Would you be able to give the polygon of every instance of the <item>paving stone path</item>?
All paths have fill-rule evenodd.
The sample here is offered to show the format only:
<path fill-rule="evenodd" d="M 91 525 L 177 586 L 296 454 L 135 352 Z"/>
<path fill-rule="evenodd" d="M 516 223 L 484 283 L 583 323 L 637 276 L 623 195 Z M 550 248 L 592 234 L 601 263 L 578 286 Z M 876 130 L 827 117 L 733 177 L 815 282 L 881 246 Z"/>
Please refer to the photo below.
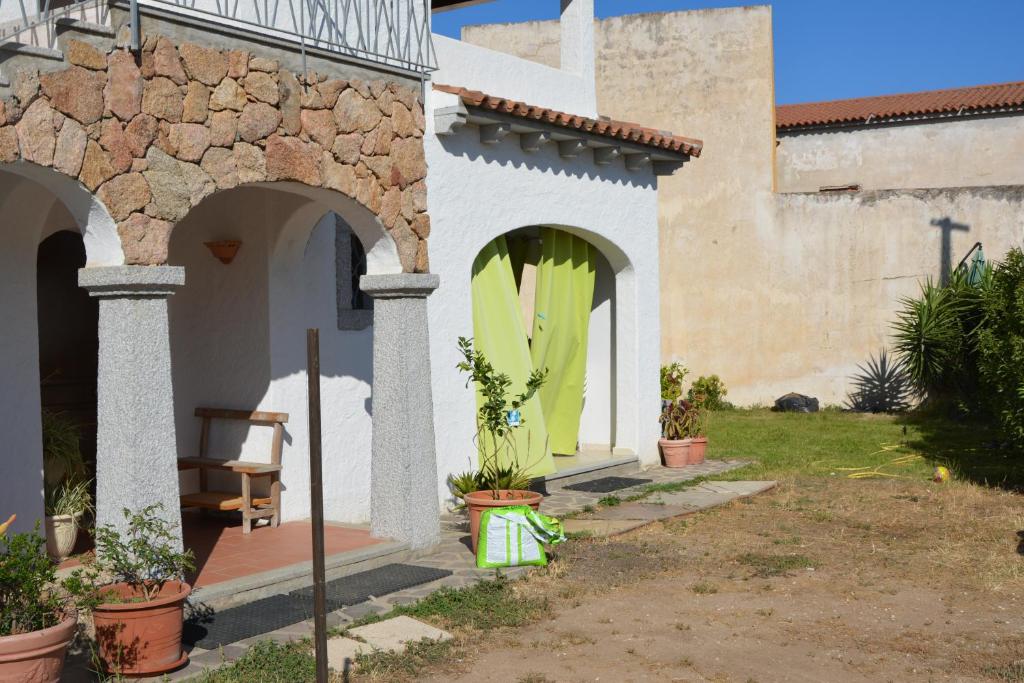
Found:
<path fill-rule="evenodd" d="M 601 536 L 621 533 L 657 520 L 688 514 L 772 488 L 776 482 L 705 482 L 679 492 L 655 493 L 638 502 L 625 502 L 615 506 L 597 506 L 599 501 L 611 495 L 623 500 L 643 493 L 648 486 L 680 482 L 714 476 L 747 465 L 745 460 L 710 461 L 680 469 L 656 467 L 631 476 L 648 482 L 609 493 L 594 493 L 562 489 L 551 490 L 542 503 L 542 513 L 563 519 L 567 533 Z M 328 613 L 328 628 L 343 626 L 369 614 L 383 614 L 396 606 L 414 603 L 442 587 L 462 587 L 495 577 L 498 570 L 504 577 L 515 578 L 524 575 L 531 568 L 477 569 L 469 545 L 468 519 L 461 513 L 453 513 L 442 517 L 442 540 L 439 544 L 408 559 L 407 563 L 451 570 L 453 575 L 430 583 L 373 598 L 363 603 Z M 193 648 L 188 666 L 165 676 L 145 680 L 178 681 L 185 680 L 238 659 L 254 644 L 267 640 L 283 643 L 313 636 L 313 621 L 308 620 L 210 651 Z M 332 646 L 335 662 L 339 668 L 352 659 L 362 644 L 354 639 L 339 639 Z M 70 661 L 62 682 L 76 683 L 92 680 L 81 667 L 72 666 Z M 412 639 L 443 636 L 426 634 Z M 362 637 L 372 647 L 374 642 L 370 637 Z M 399 625 L 409 629 L 410 624 L 402 620 Z M 427 629 L 433 628 L 415 621 Z"/>

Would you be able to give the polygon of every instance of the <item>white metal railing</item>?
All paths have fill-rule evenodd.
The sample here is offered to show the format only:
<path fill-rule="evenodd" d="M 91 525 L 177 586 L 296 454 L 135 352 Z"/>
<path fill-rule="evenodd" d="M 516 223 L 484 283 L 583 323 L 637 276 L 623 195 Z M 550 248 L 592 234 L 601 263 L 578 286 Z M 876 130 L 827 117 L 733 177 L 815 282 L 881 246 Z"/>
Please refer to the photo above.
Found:
<path fill-rule="evenodd" d="M 299 44 L 304 49 L 317 49 L 419 73 L 436 69 L 436 58 L 430 34 L 428 0 L 129 0 L 145 8 L 158 9 L 249 31 Z M 63 17 L 82 18 L 97 23 L 107 23 L 107 4 L 102 0 L 67 1 L 55 0 L 63 6 L 53 7 L 54 0 L 45 0 L 33 13 L 33 8 L 39 0 L 0 0 L 0 39 L 47 47 L 55 47 L 55 21 Z"/>
<path fill-rule="evenodd" d="M 109 24 L 109 12 L 106 0 L 88 0 L 72 2 L 45 0 L 41 3 L 37 0 L 0 0 L 0 42 L 16 42 L 36 47 L 55 48 L 57 43 L 56 22 L 60 19 L 76 19 L 103 25 Z"/>

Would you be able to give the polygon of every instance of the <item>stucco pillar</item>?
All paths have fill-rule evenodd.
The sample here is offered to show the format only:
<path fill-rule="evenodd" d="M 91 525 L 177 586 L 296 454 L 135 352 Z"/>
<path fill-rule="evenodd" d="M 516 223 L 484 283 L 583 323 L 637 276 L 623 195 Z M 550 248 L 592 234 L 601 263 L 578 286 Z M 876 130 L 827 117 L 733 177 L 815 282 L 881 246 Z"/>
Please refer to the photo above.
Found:
<path fill-rule="evenodd" d="M 180 513 L 167 299 L 178 288 L 184 284 L 184 268 L 169 266 L 116 266 L 79 269 L 79 285 L 99 300 L 98 416 L 97 459 L 97 524 L 124 529 L 123 507 L 136 511 L 156 503 L 163 503 L 163 514 L 178 530 L 180 544 Z"/>
<path fill-rule="evenodd" d="M 392 538 L 421 549 L 439 541 L 440 519 L 432 398 L 426 297 L 440 285 L 437 274 L 404 274 L 364 275 L 360 280 L 360 288 L 374 299 L 372 415 L 371 531 L 374 536 Z"/>

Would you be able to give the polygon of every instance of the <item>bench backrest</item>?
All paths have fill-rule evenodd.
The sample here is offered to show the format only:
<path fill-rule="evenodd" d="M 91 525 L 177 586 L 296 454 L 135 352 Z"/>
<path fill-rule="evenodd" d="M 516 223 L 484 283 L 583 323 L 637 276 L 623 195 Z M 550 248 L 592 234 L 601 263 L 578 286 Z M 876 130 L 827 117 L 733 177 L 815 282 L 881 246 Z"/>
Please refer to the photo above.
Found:
<path fill-rule="evenodd" d="M 252 411 L 202 407 L 196 407 L 195 416 L 202 419 L 200 438 L 199 457 L 208 458 L 209 434 L 212 420 L 217 419 L 241 421 L 260 426 L 272 426 L 274 431 L 271 452 L 271 464 L 280 465 L 283 442 L 284 426 L 288 421 L 288 414 L 280 412 Z"/>

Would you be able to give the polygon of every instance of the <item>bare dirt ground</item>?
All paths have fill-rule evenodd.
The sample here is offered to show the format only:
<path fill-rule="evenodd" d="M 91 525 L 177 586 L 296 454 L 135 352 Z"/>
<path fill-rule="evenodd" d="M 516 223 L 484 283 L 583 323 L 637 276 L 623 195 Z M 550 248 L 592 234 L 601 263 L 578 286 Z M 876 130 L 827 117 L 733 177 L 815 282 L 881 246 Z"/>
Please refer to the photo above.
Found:
<path fill-rule="evenodd" d="M 1024 499 L 1020 495 L 961 483 L 942 485 L 894 480 L 853 480 L 834 478 L 784 482 L 775 491 L 702 514 L 661 523 L 613 539 L 578 541 L 563 546 L 551 567 L 519 585 L 517 590 L 550 600 L 551 615 L 521 629 L 460 633 L 457 657 L 416 676 L 417 680 L 540 683 L 547 681 L 705 681 L 745 683 L 779 681 L 1024 681 Z"/>

